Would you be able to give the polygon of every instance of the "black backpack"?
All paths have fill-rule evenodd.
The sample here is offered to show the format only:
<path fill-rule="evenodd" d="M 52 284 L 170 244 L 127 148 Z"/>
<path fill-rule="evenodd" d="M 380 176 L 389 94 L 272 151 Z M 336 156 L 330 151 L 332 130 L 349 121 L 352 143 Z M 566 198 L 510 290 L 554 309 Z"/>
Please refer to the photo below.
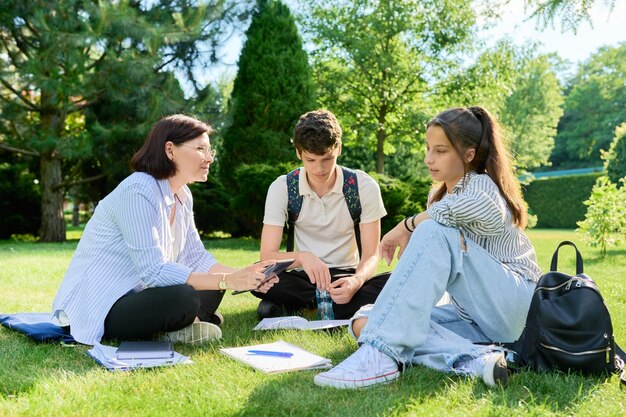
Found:
<path fill-rule="evenodd" d="M 566 372 L 573 371 L 595 375 L 622 371 L 621 382 L 626 383 L 623 370 L 624 353 L 615 342 L 610 314 L 597 286 L 592 279 L 583 273 L 583 263 L 581 255 L 573 242 L 563 241 L 558 246 L 552 258 L 550 271 L 540 277 L 533 295 L 523 332 L 512 348 L 515 352 L 515 363 L 539 371 L 545 371 L 556 369 Z M 572 276 L 557 271 L 558 250 L 565 245 L 572 246 L 576 252 L 576 275 Z"/>

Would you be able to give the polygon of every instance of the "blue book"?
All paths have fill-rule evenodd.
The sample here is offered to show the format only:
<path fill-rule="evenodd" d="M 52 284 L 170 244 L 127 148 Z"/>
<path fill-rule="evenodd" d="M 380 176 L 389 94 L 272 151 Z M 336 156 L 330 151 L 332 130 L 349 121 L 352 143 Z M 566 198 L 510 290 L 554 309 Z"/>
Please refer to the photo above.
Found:
<path fill-rule="evenodd" d="M 117 360 L 152 359 L 170 359 L 174 357 L 173 345 L 171 341 L 125 341 L 121 343 L 116 352 Z"/>

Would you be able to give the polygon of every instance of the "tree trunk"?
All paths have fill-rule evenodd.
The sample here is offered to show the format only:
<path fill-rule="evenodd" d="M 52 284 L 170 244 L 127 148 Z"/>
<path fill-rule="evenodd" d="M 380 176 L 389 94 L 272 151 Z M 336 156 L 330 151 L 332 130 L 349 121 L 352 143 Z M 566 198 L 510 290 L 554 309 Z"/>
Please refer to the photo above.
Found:
<path fill-rule="evenodd" d="M 40 233 L 40 241 L 45 242 L 64 242 L 66 239 L 66 230 L 63 212 L 63 206 L 64 198 L 62 189 L 55 189 L 56 186 L 61 183 L 62 177 L 61 164 L 61 160 L 48 153 L 42 153 L 40 160 L 40 176 L 42 221 Z"/>
<path fill-rule="evenodd" d="M 80 222 L 80 211 L 79 209 L 80 203 L 78 199 L 74 199 L 73 205 L 72 218 L 72 226 L 77 227 L 79 226 Z"/>
<path fill-rule="evenodd" d="M 380 174 L 384 174 L 384 144 L 386 137 L 386 124 L 387 104 L 383 103 L 381 106 L 378 116 L 378 128 L 376 133 L 377 141 L 376 164 L 376 172 Z"/>
<path fill-rule="evenodd" d="M 380 174 L 384 174 L 384 146 L 385 134 L 384 130 L 379 128 L 377 132 L 377 142 L 376 165 L 376 172 Z"/>

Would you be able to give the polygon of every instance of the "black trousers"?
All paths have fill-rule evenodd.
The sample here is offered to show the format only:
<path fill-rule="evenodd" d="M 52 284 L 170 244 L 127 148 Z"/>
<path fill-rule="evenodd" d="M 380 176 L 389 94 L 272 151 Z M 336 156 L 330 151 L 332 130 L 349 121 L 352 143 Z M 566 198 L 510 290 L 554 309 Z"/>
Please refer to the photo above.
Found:
<path fill-rule="evenodd" d="M 139 292 L 127 294 L 118 300 L 111 308 L 105 320 L 105 329 L 104 338 L 111 339 L 151 339 L 154 333 L 161 331 L 173 331 L 181 329 L 193 323 L 196 317 L 203 321 L 209 321 L 219 305 L 224 295 L 223 291 L 208 290 L 204 291 L 197 291 L 187 284 L 173 286 L 149 288 Z"/>
<path fill-rule="evenodd" d="M 276 284 L 266 293 L 254 292 L 251 293 L 261 299 L 268 300 L 283 307 L 289 311 L 296 311 L 305 308 L 316 308 L 316 285 L 312 284 L 304 271 L 290 270 L 279 275 L 280 281 Z M 333 303 L 333 310 L 336 319 L 347 319 L 352 317 L 361 306 L 374 303 L 385 284 L 391 273 L 382 273 L 371 278 L 358 290 L 348 304 L 339 304 Z M 331 283 L 343 276 L 354 274 L 355 270 L 348 268 L 330 268 Z"/>

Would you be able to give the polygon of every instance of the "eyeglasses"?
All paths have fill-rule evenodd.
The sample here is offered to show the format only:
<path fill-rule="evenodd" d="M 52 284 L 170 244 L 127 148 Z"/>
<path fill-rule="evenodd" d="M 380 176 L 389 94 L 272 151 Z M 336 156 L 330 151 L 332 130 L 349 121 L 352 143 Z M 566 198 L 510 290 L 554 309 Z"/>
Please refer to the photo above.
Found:
<path fill-rule="evenodd" d="M 210 147 L 206 147 L 181 143 L 183 144 L 179 144 L 179 146 L 184 146 L 195 149 L 200 153 L 206 158 L 216 159 L 215 158 L 216 154 L 216 150 L 215 150 Z"/>

